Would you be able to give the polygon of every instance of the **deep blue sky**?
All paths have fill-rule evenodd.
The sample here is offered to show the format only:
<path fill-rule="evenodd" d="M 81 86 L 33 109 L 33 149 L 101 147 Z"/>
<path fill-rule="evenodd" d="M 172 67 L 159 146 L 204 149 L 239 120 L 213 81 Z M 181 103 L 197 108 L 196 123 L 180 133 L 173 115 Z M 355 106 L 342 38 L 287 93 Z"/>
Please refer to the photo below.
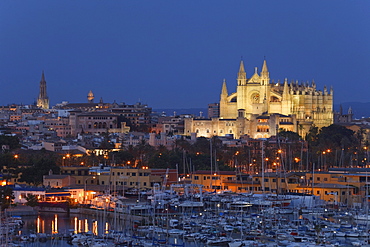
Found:
<path fill-rule="evenodd" d="M 277 1 L 215 0 L 165 1 L 153 0 L 131 1 L 126 0 L 88 1 L 50 1 L 22 1 L 0 1 L 0 104 L 17 103 L 30 104 L 37 98 L 42 69 L 45 71 L 48 95 L 52 105 L 62 101 L 77 102 L 86 102 L 87 93 L 92 89 L 97 101 L 102 97 L 105 102 L 124 102 L 130 104 L 140 101 L 156 108 L 184 108 L 205 107 L 210 103 L 218 101 L 223 78 L 227 80 L 229 93 L 235 91 L 237 71 L 242 56 L 249 76 L 253 75 L 254 67 L 261 67 L 266 56 L 271 78 L 283 80 L 315 81 L 320 90 L 326 85 L 334 87 L 335 104 L 351 101 L 369 102 L 370 66 L 370 0 L 350 1 L 346 0 L 326 1 Z"/>

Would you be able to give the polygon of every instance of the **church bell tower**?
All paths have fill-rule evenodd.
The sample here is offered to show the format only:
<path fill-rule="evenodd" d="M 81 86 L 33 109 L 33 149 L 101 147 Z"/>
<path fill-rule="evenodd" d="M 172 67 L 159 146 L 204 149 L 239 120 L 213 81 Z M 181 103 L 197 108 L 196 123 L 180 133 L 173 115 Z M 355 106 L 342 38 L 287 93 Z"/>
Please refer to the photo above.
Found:
<path fill-rule="evenodd" d="M 43 70 L 40 84 L 40 90 L 39 95 L 37 101 L 37 106 L 42 109 L 49 109 L 49 99 L 47 95 L 46 87 L 46 83 L 44 73 L 44 71 Z"/>

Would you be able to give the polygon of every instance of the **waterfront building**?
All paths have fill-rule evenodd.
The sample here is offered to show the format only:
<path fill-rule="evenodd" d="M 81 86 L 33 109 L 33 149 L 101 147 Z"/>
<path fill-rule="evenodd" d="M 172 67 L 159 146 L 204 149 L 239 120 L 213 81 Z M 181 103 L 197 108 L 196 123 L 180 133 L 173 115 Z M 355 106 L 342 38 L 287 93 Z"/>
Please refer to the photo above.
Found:
<path fill-rule="evenodd" d="M 52 170 L 50 170 L 48 175 L 44 175 L 43 178 L 43 186 L 50 188 L 61 188 L 73 185 L 75 184 L 75 178 L 69 175 L 65 175 L 53 174 Z"/>
<path fill-rule="evenodd" d="M 154 176 L 151 174 L 151 170 L 146 167 L 141 168 L 123 167 L 110 167 L 110 174 L 100 175 L 99 178 L 99 183 L 102 185 L 108 185 L 111 191 L 118 191 L 122 192 L 123 190 L 128 191 L 136 191 L 136 192 L 149 190 L 152 189 L 155 183 L 162 184 L 162 178 L 159 176 Z"/>
<path fill-rule="evenodd" d="M 156 172 L 152 175 L 152 170 L 145 167 L 141 168 L 125 167 L 96 167 L 75 166 L 71 167 L 61 167 L 61 174 L 65 176 L 69 174 L 76 183 L 69 186 L 84 187 L 89 191 L 94 190 L 98 192 L 106 192 L 106 191 L 122 193 L 123 190 L 128 191 L 144 191 L 152 189 L 155 183 L 162 185 L 163 181 L 163 174 Z"/>
<path fill-rule="evenodd" d="M 334 206 L 343 205 L 353 206 L 359 204 L 358 199 L 360 199 L 356 195 L 356 188 L 353 186 L 347 184 L 347 185 L 332 183 L 316 183 L 312 185 L 303 185 L 296 187 L 300 193 L 308 193 L 317 196 L 321 199 Z"/>
<path fill-rule="evenodd" d="M 193 184 L 199 184 L 203 186 L 204 190 L 209 191 L 217 191 L 230 190 L 229 185 L 225 184 L 229 181 L 235 181 L 237 177 L 237 173 L 234 171 L 220 171 L 198 170 L 200 171 L 195 171 L 190 174 L 191 182 Z"/>
<path fill-rule="evenodd" d="M 14 198 L 13 203 L 20 203 L 22 204 L 27 202 L 27 200 L 26 198 L 31 195 L 35 196 L 38 200 L 42 200 L 41 201 L 45 199 L 45 195 L 46 191 L 45 188 L 40 187 L 36 187 L 26 186 L 15 185 L 13 188 L 13 194 Z"/>
<path fill-rule="evenodd" d="M 325 86 L 323 91 L 317 89 L 314 81 L 310 84 L 306 82 L 291 81 L 289 84 L 286 78 L 283 83 L 279 82 L 271 82 L 266 60 L 264 60 L 261 73 L 258 73 L 257 68 L 252 76 L 248 79 L 245 70 L 243 61 L 241 61 L 237 78 L 236 92 L 229 94 L 225 79 L 222 86 L 219 105 L 220 113 L 218 118 L 204 119 L 190 118 L 185 120 L 185 134 L 197 133 L 197 136 L 211 137 L 216 136 L 232 135 L 236 138 L 246 134 L 253 138 L 267 138 L 277 134 L 280 129 L 296 132 L 303 137 L 313 125 L 320 128 L 333 124 L 333 89 L 328 90 Z"/>

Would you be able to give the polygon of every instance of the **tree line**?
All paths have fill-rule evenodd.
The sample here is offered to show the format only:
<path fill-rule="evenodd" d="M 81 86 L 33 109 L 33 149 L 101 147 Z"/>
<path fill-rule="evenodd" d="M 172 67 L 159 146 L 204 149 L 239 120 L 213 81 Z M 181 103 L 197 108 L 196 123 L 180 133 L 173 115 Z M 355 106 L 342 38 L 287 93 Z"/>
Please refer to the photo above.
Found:
<path fill-rule="evenodd" d="M 0 145 L 10 145 L 10 150 L 0 153 L 0 165 L 4 178 L 19 177 L 19 181 L 34 185 L 41 185 L 43 176 L 52 170 L 54 174 L 59 174 L 61 166 L 117 166 L 146 167 L 154 169 L 178 169 L 180 174 L 190 173 L 199 170 L 230 170 L 251 173 L 260 172 L 263 164 L 265 169 L 269 171 L 310 171 L 314 169 L 326 170 L 335 167 L 366 167 L 368 159 L 368 142 L 363 131 L 356 132 L 339 125 L 333 125 L 319 129 L 313 126 L 304 138 L 293 132 L 280 130 L 278 136 L 263 140 L 248 140 L 244 145 L 228 146 L 224 144 L 221 139 L 215 136 L 209 139 L 199 137 L 193 144 L 185 137 L 176 140 L 173 147 L 169 149 L 164 146 L 153 147 L 144 141 L 135 146 L 129 146 L 119 151 L 112 151 L 111 145 L 105 145 L 106 155 L 85 154 L 80 157 L 41 150 L 37 151 L 24 151 L 18 154 L 19 140 L 12 136 L 0 136 Z"/>

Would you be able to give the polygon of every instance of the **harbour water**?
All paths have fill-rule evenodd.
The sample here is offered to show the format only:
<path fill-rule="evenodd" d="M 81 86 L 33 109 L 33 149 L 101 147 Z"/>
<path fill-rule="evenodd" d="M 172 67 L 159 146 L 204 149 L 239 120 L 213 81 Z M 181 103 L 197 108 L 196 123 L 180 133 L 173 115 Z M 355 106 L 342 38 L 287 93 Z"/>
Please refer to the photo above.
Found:
<path fill-rule="evenodd" d="M 52 246 L 57 246 L 62 247 L 69 246 L 83 246 L 81 245 L 69 243 L 67 236 L 80 233 L 89 234 L 96 237 L 105 239 L 106 246 L 115 246 L 113 241 L 112 234 L 118 232 L 127 235 L 135 234 L 135 230 L 130 229 L 134 225 L 130 222 L 117 218 L 116 219 L 106 217 L 103 213 L 91 214 L 93 215 L 79 214 L 56 213 L 48 212 L 41 212 L 36 216 L 22 216 L 22 218 L 24 225 L 18 228 L 14 234 L 9 234 L 10 244 L 6 245 L 4 243 L 0 246 L 37 246 L 41 247 Z M 27 240 L 22 240 L 23 237 L 36 236 L 46 237 L 41 241 L 38 239 L 34 241 Z M 183 243 L 182 239 L 171 237 L 169 241 L 175 245 Z M 183 246 L 195 247 L 196 246 L 203 246 L 205 245 L 188 242 L 185 242 Z"/>
<path fill-rule="evenodd" d="M 99 239 L 104 242 L 99 245 L 80 245 L 76 244 L 73 246 L 142 246 L 181 246 L 185 247 L 224 246 L 238 247 L 243 246 L 286 246 L 290 247 L 305 246 L 368 246 L 369 230 L 369 223 L 366 216 L 366 221 L 355 221 L 358 211 L 343 211 L 338 209 L 318 208 L 307 210 L 297 210 L 293 208 L 267 207 L 241 207 L 239 202 L 238 209 L 223 210 L 217 205 L 210 204 L 198 211 L 185 212 L 180 213 L 167 210 L 155 212 L 157 217 L 153 217 L 154 211 L 149 210 L 139 213 L 147 219 L 128 217 L 133 215 L 115 213 L 107 210 L 95 210 L 91 209 L 83 214 L 42 212 L 35 216 L 22 216 L 23 226 L 16 229 L 14 233 L 6 232 L 7 237 L 16 245 L 0 245 L 1 246 L 59 246 L 63 247 L 72 245 L 68 240 L 67 236 L 82 233 L 90 239 Z M 116 235 L 129 239 L 130 244 L 115 245 Z M 35 241 L 27 241 L 22 237 L 39 236 Z M 223 245 L 213 242 L 223 240 L 228 240 Z"/>

